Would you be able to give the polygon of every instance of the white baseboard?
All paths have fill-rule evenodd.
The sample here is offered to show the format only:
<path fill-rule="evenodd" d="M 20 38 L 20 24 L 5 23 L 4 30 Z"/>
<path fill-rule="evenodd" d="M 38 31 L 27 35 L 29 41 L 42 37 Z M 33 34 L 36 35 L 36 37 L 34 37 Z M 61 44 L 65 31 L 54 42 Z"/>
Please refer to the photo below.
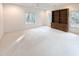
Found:
<path fill-rule="evenodd" d="M 79 28 L 73 27 L 71 27 L 70 29 L 70 33 L 71 32 L 79 34 Z"/>

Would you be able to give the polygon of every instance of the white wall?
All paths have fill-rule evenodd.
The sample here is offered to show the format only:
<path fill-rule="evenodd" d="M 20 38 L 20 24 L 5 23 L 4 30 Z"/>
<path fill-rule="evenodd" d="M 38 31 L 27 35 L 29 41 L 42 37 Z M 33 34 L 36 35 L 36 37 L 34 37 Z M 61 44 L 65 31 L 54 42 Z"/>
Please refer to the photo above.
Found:
<path fill-rule="evenodd" d="M 79 34 L 79 23 L 78 25 L 74 24 L 72 24 L 70 20 L 72 20 L 71 17 L 71 15 L 70 15 L 72 12 L 79 11 L 79 4 L 74 4 L 76 5 L 71 4 L 73 5 L 69 5 L 68 8 L 70 9 L 69 12 L 70 12 L 69 17 L 69 31 L 72 32 Z"/>
<path fill-rule="evenodd" d="M 18 31 L 24 29 L 24 10 L 18 6 L 14 5 L 5 5 L 3 6 L 4 10 L 4 30 L 5 32 L 9 32 Z"/>
<path fill-rule="evenodd" d="M 7 32 L 12 32 L 22 30 L 31 28 L 40 26 L 44 26 L 48 25 L 49 21 L 47 24 L 47 17 L 46 16 L 48 15 L 46 11 L 46 10 L 33 9 L 35 10 L 26 8 L 16 5 L 6 5 L 6 4 L 2 7 L 4 7 L 4 31 Z M 26 12 L 27 14 L 29 12 L 34 12 L 38 15 L 37 16 L 36 24 L 25 24 L 25 22 L 23 21 L 25 21 L 24 17 L 25 18 L 24 16 Z"/>
<path fill-rule="evenodd" d="M 36 9 L 35 10 L 31 9 L 28 11 L 26 8 L 25 12 L 27 12 L 25 13 L 32 12 L 36 13 L 37 17 L 36 18 L 35 24 L 26 24 L 25 27 L 27 29 L 36 27 L 45 26 L 50 26 L 50 20 L 48 20 L 48 15 L 50 14 L 51 16 L 51 11 L 46 10 L 42 10 Z"/>
<path fill-rule="evenodd" d="M 25 13 L 32 12 L 36 14 L 36 19 L 35 24 L 28 24 L 24 25 L 26 26 L 26 29 L 36 27 L 43 26 L 44 25 L 45 13 L 44 15 L 45 11 L 43 10 L 30 10 L 32 9 L 28 10 L 30 11 L 26 10 Z"/>
<path fill-rule="evenodd" d="M 2 37 L 4 32 L 3 25 L 3 8 L 1 3 L 0 6 L 0 39 Z"/>

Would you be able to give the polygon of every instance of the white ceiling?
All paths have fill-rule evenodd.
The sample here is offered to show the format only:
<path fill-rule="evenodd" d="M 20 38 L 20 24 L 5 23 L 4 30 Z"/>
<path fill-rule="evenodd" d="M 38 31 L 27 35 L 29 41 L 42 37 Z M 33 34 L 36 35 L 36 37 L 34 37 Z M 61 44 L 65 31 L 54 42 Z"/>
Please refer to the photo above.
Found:
<path fill-rule="evenodd" d="M 67 4 L 61 3 L 18 3 L 16 4 L 24 7 L 27 7 L 32 8 L 30 7 L 39 8 L 48 8 L 60 6 L 65 5 Z"/>
<path fill-rule="evenodd" d="M 73 4 L 75 3 L 10 3 L 8 4 L 18 5 L 25 8 L 30 8 L 35 9 L 33 8 L 43 9 L 47 9 L 45 10 L 49 9 L 47 10 L 60 7 L 67 5 Z"/>

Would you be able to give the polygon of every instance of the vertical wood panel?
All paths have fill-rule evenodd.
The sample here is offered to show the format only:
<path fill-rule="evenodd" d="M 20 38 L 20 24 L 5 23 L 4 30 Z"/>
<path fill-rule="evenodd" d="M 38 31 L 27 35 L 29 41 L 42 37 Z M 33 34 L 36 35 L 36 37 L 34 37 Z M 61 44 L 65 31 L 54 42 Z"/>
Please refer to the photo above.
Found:
<path fill-rule="evenodd" d="M 68 16 L 69 12 L 68 11 L 70 10 L 66 9 L 62 9 L 60 10 L 52 11 L 52 15 L 53 13 L 52 17 L 53 23 L 52 21 L 51 27 L 64 31 L 66 31 L 67 33 L 68 29 Z"/>

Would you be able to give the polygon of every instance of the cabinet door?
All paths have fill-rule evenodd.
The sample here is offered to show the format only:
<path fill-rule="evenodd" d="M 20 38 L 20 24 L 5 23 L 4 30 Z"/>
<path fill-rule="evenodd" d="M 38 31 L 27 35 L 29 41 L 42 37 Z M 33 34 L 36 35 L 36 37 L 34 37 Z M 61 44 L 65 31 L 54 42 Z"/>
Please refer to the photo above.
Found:
<path fill-rule="evenodd" d="M 68 29 L 68 9 L 63 9 L 59 10 L 53 11 L 53 15 L 51 16 L 53 16 L 53 20 L 54 20 L 51 26 L 51 27 L 64 31 L 66 31 L 67 33 Z"/>
<path fill-rule="evenodd" d="M 68 24 L 68 9 L 62 9 L 64 10 L 60 10 L 60 21 L 59 19 L 60 23 L 67 24 Z"/>
<path fill-rule="evenodd" d="M 54 23 L 59 23 L 59 10 L 55 11 L 53 13 Z"/>

